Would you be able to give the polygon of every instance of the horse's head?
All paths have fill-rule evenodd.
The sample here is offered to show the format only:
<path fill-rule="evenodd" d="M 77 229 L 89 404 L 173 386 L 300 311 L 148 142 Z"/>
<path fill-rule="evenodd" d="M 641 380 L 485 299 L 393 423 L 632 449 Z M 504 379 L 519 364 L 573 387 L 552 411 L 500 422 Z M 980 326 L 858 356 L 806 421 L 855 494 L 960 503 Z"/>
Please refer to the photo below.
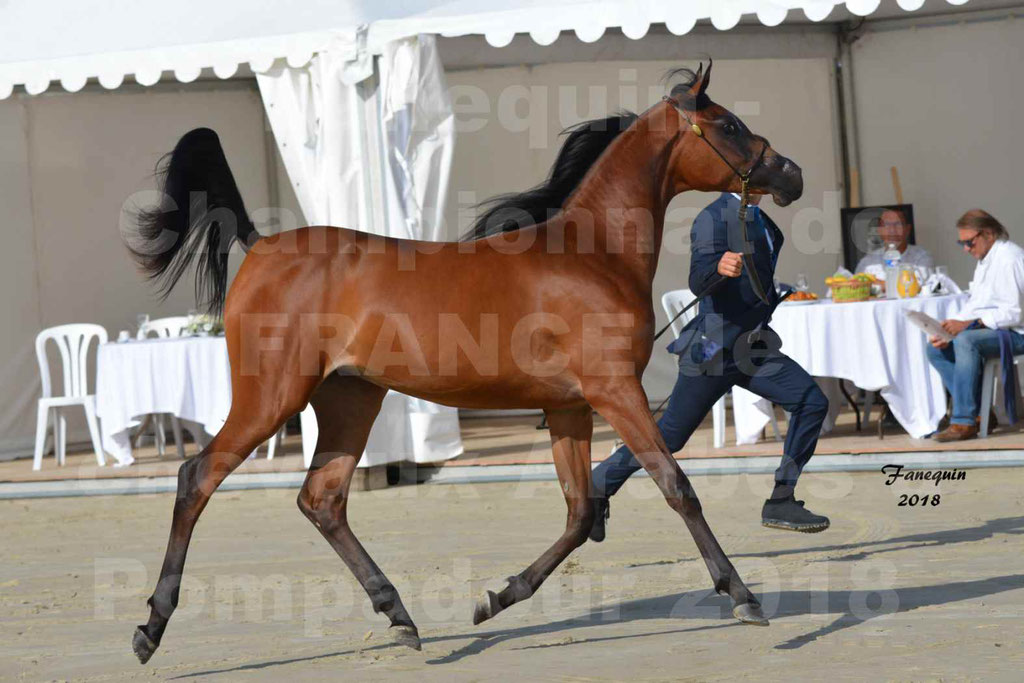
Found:
<path fill-rule="evenodd" d="M 800 166 L 774 151 L 767 139 L 752 132 L 737 116 L 708 98 L 705 92 L 710 82 L 711 61 L 706 70 L 700 67 L 690 82 L 675 86 L 666 101 L 677 112 L 684 132 L 673 152 L 673 171 L 682 189 L 741 192 L 744 177 L 750 192 L 756 194 L 771 194 L 778 205 L 785 206 L 798 199 L 804 190 Z"/>

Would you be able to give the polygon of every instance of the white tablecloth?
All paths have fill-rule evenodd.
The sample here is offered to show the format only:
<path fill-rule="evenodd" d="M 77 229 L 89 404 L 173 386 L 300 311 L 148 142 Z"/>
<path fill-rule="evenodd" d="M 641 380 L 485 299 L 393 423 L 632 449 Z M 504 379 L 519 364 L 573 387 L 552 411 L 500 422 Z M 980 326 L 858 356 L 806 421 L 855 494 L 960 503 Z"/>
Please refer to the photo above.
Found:
<path fill-rule="evenodd" d="M 803 305 L 781 304 L 772 318 L 771 326 L 780 336 L 783 351 L 813 376 L 846 379 L 862 389 L 879 391 L 895 417 L 911 436 L 920 438 L 935 430 L 946 409 L 945 397 L 940 377 L 927 360 L 924 334 L 906 319 L 905 311 L 919 310 L 939 320 L 947 318 L 959 310 L 967 298 L 966 294 L 926 297 L 837 304 L 827 301 Z M 734 411 L 738 438 L 750 443 L 767 423 L 770 406 L 751 393 L 737 391 L 733 393 Z"/>
<path fill-rule="evenodd" d="M 224 337 L 185 337 L 181 338 L 139 340 L 101 345 L 98 352 L 96 394 L 103 448 L 121 463 L 131 463 L 130 429 L 140 424 L 141 418 L 149 413 L 172 413 L 188 424 L 195 423 L 211 437 L 223 426 L 231 404 L 230 366 Z M 456 409 L 429 403 L 389 391 L 375 423 L 359 466 L 366 467 L 400 461 L 431 462 L 454 458 L 463 452 Z M 316 439 L 316 425 L 311 409 L 306 409 L 302 420 L 304 453 L 311 455 Z"/>

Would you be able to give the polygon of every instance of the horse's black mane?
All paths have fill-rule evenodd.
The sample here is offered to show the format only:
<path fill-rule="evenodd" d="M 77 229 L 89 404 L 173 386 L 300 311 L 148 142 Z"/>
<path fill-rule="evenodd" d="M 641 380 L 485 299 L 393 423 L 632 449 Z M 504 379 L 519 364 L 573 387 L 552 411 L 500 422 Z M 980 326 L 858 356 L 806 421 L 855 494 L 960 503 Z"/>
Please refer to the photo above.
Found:
<path fill-rule="evenodd" d="M 540 184 L 524 192 L 499 195 L 483 202 L 479 206 L 485 209 L 467 232 L 463 235 L 462 240 L 469 241 L 504 232 L 513 231 L 544 222 L 559 211 L 590 168 L 617 136 L 631 126 L 638 118 L 637 114 L 627 111 L 621 111 L 614 116 L 586 121 L 565 129 L 562 133 L 566 138 L 547 179 Z M 680 97 L 696 82 L 697 74 L 689 69 L 684 68 L 670 71 L 665 79 L 680 80 L 671 90 L 672 97 Z"/>
<path fill-rule="evenodd" d="M 483 202 L 480 206 L 487 208 L 479 216 L 469 231 L 463 236 L 463 240 L 472 240 L 499 233 L 517 230 L 544 222 L 558 211 L 586 173 L 615 138 L 638 118 L 635 113 L 623 111 L 614 116 L 582 122 L 563 131 L 566 138 L 547 179 L 540 184 L 524 192 L 499 195 Z"/>

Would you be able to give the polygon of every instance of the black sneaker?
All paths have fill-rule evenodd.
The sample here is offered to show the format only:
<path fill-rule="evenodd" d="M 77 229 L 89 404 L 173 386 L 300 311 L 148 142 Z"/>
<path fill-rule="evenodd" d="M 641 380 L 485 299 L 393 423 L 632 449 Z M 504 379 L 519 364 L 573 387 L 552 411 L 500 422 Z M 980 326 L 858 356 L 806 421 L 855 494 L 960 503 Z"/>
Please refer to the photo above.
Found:
<path fill-rule="evenodd" d="M 596 497 L 591 500 L 594 507 L 595 517 L 589 536 L 590 540 L 598 543 L 604 540 L 606 533 L 606 521 L 610 516 L 610 510 L 609 499 L 604 497 Z"/>
<path fill-rule="evenodd" d="M 807 533 L 815 533 L 823 531 L 830 526 L 829 518 L 815 514 L 804 508 L 804 502 L 795 500 L 792 496 L 777 500 L 766 500 L 762 510 L 762 525 L 771 528 L 796 531 Z"/>

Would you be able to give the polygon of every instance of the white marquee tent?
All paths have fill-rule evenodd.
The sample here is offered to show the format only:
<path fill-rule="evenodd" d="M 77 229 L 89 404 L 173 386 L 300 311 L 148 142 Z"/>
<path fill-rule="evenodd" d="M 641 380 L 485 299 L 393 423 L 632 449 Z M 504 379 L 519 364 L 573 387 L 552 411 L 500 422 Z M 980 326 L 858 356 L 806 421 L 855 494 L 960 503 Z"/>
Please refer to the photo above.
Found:
<path fill-rule="evenodd" d="M 308 222 L 342 224 L 388 235 L 438 240 L 454 137 L 444 75 L 434 37 L 482 35 L 495 49 L 510 44 L 517 34 L 527 34 L 539 46 L 549 46 L 571 31 L 582 43 L 594 43 L 612 29 L 635 41 L 646 36 L 653 25 L 663 25 L 671 35 L 686 35 L 702 20 L 723 32 L 750 21 L 771 27 L 788 20 L 821 22 L 842 14 L 861 18 L 879 9 L 881 0 L 582 0 L 555 3 L 546 0 L 460 1 L 405 0 L 400 2 L 313 0 L 298 3 L 267 0 L 256 2 L 180 0 L 174 4 L 149 0 L 108 0 L 101 5 L 11 0 L 0 3 L 0 100 L 22 91 L 35 96 L 58 87 L 75 93 L 94 80 L 110 91 L 130 82 L 146 87 L 171 77 L 185 84 L 196 80 L 207 68 L 224 80 L 245 67 L 256 75 L 266 114 L 296 198 Z M 426 461 L 459 449 L 455 412 L 418 402 L 395 403 L 392 416 L 410 415 L 409 440 L 429 444 L 412 456 Z M 24 412 L 25 392 L 0 399 L 0 424 L 9 424 Z M 901 12 L 921 9 L 925 0 L 897 0 Z M 966 0 L 947 0 L 950 5 L 962 5 Z"/>
<path fill-rule="evenodd" d="M 608 28 L 619 28 L 631 39 L 641 39 L 655 23 L 663 24 L 675 35 L 687 34 L 699 20 L 709 19 L 718 30 L 730 30 L 746 15 L 754 15 L 765 26 L 775 26 L 799 12 L 812 21 L 825 21 L 838 4 L 856 16 L 868 16 L 879 8 L 881 0 L 583 0 L 553 2 L 549 0 L 449 1 L 307 0 L 301 3 L 270 0 L 257 2 L 186 0 L 170 3 L 153 0 L 107 0 L 102 3 L 62 3 L 28 0 L 9 0 L 0 6 L 0 97 L 7 97 L 15 85 L 22 85 L 32 94 L 42 93 L 55 81 L 67 90 L 76 92 L 95 76 L 105 88 L 116 88 L 131 74 L 139 84 L 152 85 L 168 70 L 184 83 L 196 79 L 203 68 L 211 68 L 222 78 L 230 77 L 243 62 L 257 72 L 267 70 L 276 59 L 286 59 L 291 67 L 303 67 L 313 56 L 331 48 L 351 60 L 362 54 L 381 54 L 389 42 L 421 34 L 452 36 L 482 34 L 495 48 L 507 45 L 516 33 L 528 33 L 539 45 L 549 45 L 564 31 L 573 31 L 584 43 L 598 40 Z M 897 0 L 900 7 L 908 12 L 922 8 L 925 0 Z M 968 0 L 947 0 L 952 5 L 964 5 Z"/>

